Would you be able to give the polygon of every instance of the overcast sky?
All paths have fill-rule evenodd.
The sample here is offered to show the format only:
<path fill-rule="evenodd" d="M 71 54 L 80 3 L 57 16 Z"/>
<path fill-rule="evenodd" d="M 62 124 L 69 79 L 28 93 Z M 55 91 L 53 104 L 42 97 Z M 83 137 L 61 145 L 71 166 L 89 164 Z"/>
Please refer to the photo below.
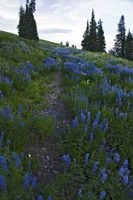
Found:
<path fill-rule="evenodd" d="M 113 47 L 115 35 L 116 35 L 117 25 L 122 14 L 125 16 L 126 28 L 128 31 L 130 27 L 130 29 L 133 33 L 133 0 L 36 0 L 37 5 L 36 8 L 35 18 L 37 23 L 39 35 L 40 38 L 43 39 L 60 43 L 61 41 L 64 43 L 67 41 L 69 41 L 71 45 L 74 44 L 80 47 L 82 37 L 86 27 L 86 23 L 87 19 L 91 20 L 91 14 L 92 10 L 94 8 L 96 21 L 98 21 L 100 17 L 103 21 L 103 25 L 107 46 L 107 50 Z M 0 30 L 9 31 L 7 32 L 18 33 L 16 28 L 19 20 L 18 16 L 19 8 L 21 5 L 25 6 L 25 0 L 0 0 Z"/>

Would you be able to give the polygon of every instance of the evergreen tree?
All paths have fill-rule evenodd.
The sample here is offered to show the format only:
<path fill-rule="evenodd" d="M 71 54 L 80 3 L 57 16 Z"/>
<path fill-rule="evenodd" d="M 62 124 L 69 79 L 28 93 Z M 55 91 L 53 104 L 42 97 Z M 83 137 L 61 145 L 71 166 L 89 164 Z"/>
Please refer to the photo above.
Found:
<path fill-rule="evenodd" d="M 69 42 L 67 40 L 66 45 L 68 48 L 69 46 Z"/>
<path fill-rule="evenodd" d="M 121 57 L 123 57 L 124 59 L 125 55 L 125 44 L 126 34 L 125 36 L 126 32 L 125 23 L 124 15 L 122 15 L 119 22 L 118 27 L 118 34 L 116 36 L 114 48 L 115 55 Z"/>
<path fill-rule="evenodd" d="M 133 60 L 133 36 L 130 31 L 129 29 L 129 31 L 126 39 L 125 50 L 125 58 L 130 59 L 128 60 Z"/>
<path fill-rule="evenodd" d="M 37 27 L 36 22 L 34 18 L 34 14 L 36 5 L 35 1 L 37 0 L 31 0 L 31 2 L 28 1 L 30 0 L 27 0 L 26 3 L 26 8 L 25 10 L 21 8 L 20 9 L 20 18 L 18 28 L 18 32 L 20 37 L 25 37 L 23 38 L 38 40 L 39 38 L 38 39 Z"/>
<path fill-rule="evenodd" d="M 85 32 L 83 36 L 83 39 L 81 45 L 83 50 L 88 50 L 89 40 L 90 31 L 89 26 L 89 22 L 87 19 L 87 24 Z"/>
<path fill-rule="evenodd" d="M 19 23 L 17 27 L 18 28 L 18 32 L 20 37 L 24 37 L 25 33 L 25 12 L 23 7 L 21 5 L 20 9 L 19 18 Z"/>
<path fill-rule="evenodd" d="M 89 41 L 88 50 L 91 51 L 97 51 L 97 30 L 96 32 L 97 28 L 97 23 L 96 25 L 94 10 L 92 10 L 92 15 L 90 23 L 90 30 Z"/>
<path fill-rule="evenodd" d="M 37 0 L 31 0 L 30 5 L 29 3 L 29 8 L 33 14 L 36 10 L 36 2 L 35 1 Z"/>
<path fill-rule="evenodd" d="M 97 37 L 97 51 L 104 52 L 105 52 L 106 43 L 105 42 L 104 31 L 103 30 L 101 18 L 98 23 L 97 30 L 98 28 Z"/>

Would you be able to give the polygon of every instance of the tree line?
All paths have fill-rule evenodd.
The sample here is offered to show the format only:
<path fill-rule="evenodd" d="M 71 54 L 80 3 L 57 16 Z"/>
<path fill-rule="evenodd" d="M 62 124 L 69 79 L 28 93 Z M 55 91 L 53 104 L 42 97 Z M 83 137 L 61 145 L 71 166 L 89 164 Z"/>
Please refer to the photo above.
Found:
<path fill-rule="evenodd" d="M 96 22 L 95 17 L 94 10 L 92 10 L 91 20 L 90 23 L 87 19 L 87 24 L 86 29 L 84 33 L 82 43 L 81 41 L 82 48 L 83 50 L 95 52 L 105 52 L 106 44 L 105 39 L 104 32 L 101 19 L 97 22 L 99 23 Z M 131 60 L 133 60 L 133 34 L 132 34 L 129 29 L 127 36 L 126 34 L 125 21 L 124 15 L 122 15 L 118 24 L 117 34 L 115 40 L 114 46 L 113 49 L 110 50 L 109 53 L 114 55 L 115 56 L 125 58 Z"/>
<path fill-rule="evenodd" d="M 82 49 L 86 51 L 99 52 L 106 52 L 105 49 L 106 49 L 106 45 L 103 27 L 103 23 L 101 19 L 97 22 L 96 23 L 94 10 L 92 10 L 91 19 L 89 24 L 89 20 L 87 20 L 87 24 L 86 29 L 84 33 L 82 42 L 81 43 Z M 34 14 L 36 10 L 36 0 L 26 0 L 26 4 L 24 9 L 22 6 L 20 7 L 19 18 L 19 23 L 17 27 L 19 36 L 27 39 L 38 40 L 39 40 L 38 34 L 36 20 L 35 22 Z M 115 40 L 114 46 L 109 52 L 109 53 L 114 55 L 115 56 L 130 59 L 128 60 L 133 60 L 133 34 L 132 34 L 129 29 L 127 36 L 126 33 L 125 20 L 124 15 L 122 15 L 118 24 L 117 34 Z M 66 46 L 69 46 L 69 43 L 67 41 Z"/>

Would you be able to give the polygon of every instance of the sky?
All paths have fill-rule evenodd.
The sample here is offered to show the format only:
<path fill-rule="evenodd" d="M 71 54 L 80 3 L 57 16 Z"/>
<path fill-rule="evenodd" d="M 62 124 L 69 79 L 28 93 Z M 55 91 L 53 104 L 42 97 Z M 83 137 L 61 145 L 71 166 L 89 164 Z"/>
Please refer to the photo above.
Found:
<path fill-rule="evenodd" d="M 95 12 L 95 18 L 97 22 L 100 18 L 103 22 L 103 27 L 105 35 L 107 51 L 108 50 L 113 47 L 119 21 L 122 14 L 125 16 L 125 21 L 127 33 L 130 27 L 131 32 L 133 32 L 133 0 L 36 0 L 36 8 L 35 19 L 36 19 L 39 36 L 42 40 L 43 39 L 59 43 L 62 41 L 64 45 L 68 40 L 71 46 L 73 44 L 80 48 L 81 48 L 81 43 L 86 27 L 87 19 L 90 20 L 91 16 L 92 8 Z M 25 0 L 0 0 L 0 30 L 6 31 L 8 32 L 17 33 L 17 27 L 19 19 L 19 9 L 21 5 L 25 6 Z"/>

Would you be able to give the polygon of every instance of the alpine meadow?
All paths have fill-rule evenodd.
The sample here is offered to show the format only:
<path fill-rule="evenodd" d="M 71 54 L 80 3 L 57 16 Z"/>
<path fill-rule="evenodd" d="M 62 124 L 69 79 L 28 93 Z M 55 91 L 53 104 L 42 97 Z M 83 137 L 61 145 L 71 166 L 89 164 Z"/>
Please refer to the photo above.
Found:
<path fill-rule="evenodd" d="M 62 5 L 66 6 L 65 1 L 29 0 L 14 0 L 8 5 L 9 13 L 0 14 L 0 200 L 133 200 L 133 34 L 131 28 L 126 26 L 126 21 L 129 16 L 120 11 L 119 21 L 116 18 L 114 44 L 108 49 L 108 41 L 106 25 L 107 19 L 102 19 L 104 8 L 98 13 L 97 6 L 98 0 L 90 2 L 86 5 L 91 5 L 91 12 L 87 12 L 91 19 L 86 18 L 85 22 L 82 18 L 82 21 L 86 26 L 82 34 L 82 39 L 75 44 L 76 36 L 68 37 L 75 32 L 69 30 L 70 21 L 68 17 L 68 24 L 64 25 L 66 21 L 65 14 L 58 16 L 62 9 L 66 12 L 70 9 L 72 13 L 67 13 L 69 17 L 79 13 L 79 5 L 72 11 L 72 6 L 77 4 L 74 0 L 67 6 L 63 8 Z M 18 34 L 8 31 L 5 27 L 13 27 L 14 22 L 10 18 L 12 13 L 13 20 L 15 5 L 18 10 L 16 29 Z M 42 19 L 48 20 L 47 14 L 50 10 L 51 7 L 51 12 L 49 19 L 52 19 L 52 11 L 54 16 L 50 24 L 53 28 L 45 27 L 45 23 Z M 49 7 L 47 12 L 41 15 L 41 9 L 43 4 Z M 41 36 L 42 31 L 48 37 L 53 37 L 52 42 Z M 86 7 L 85 0 L 79 1 L 80 8 Z M 8 4 L 7 0 L 2 0 L 0 6 Z M 59 42 L 55 42 L 56 37 L 59 37 Z M 112 6 L 108 2 L 105 7 Z M 63 24 L 57 23 L 59 18 Z M 11 15 L 4 19 L 5 14 Z M 99 21 L 95 18 L 99 15 Z M 76 28 L 76 18 L 74 20 Z M 99 0 L 100 3 L 105 0 Z M 71 42 L 74 37 L 73 43 Z"/>

